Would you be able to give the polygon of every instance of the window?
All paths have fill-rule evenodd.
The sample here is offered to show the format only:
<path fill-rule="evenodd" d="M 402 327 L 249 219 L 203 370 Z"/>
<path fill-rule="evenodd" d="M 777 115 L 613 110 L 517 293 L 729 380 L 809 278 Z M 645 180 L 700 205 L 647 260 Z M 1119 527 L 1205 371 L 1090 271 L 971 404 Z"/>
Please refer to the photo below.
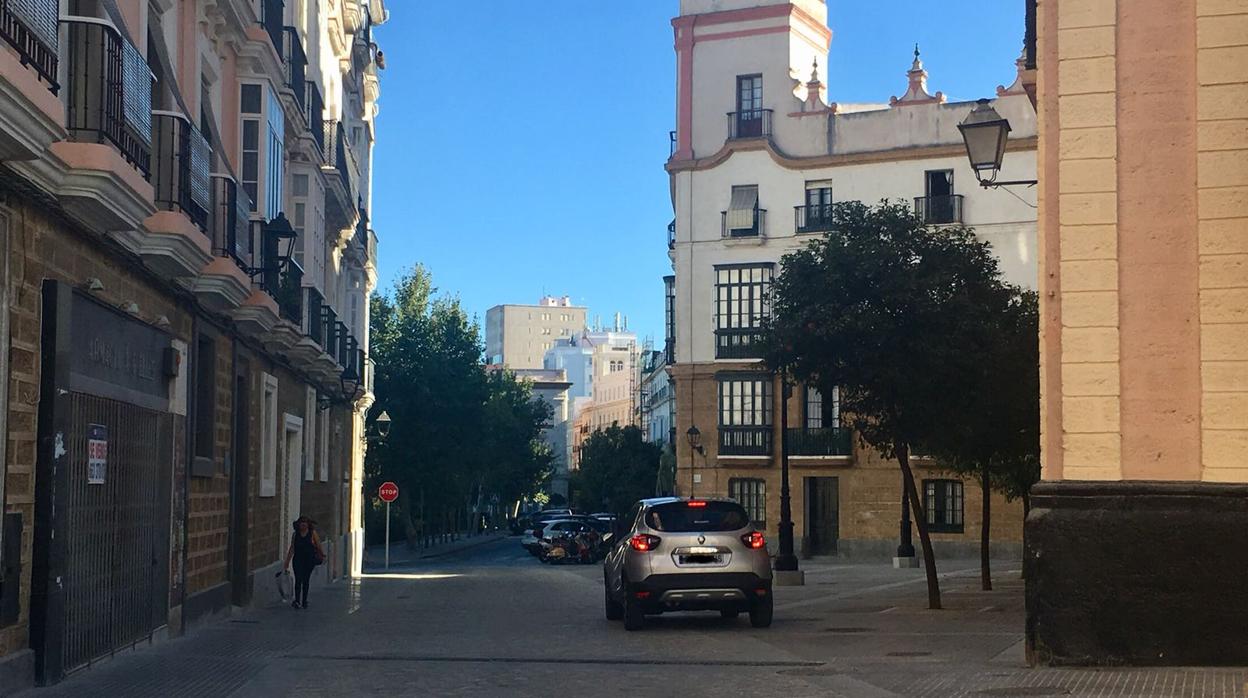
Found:
<path fill-rule="evenodd" d="M 756 528 L 766 529 L 766 480 L 749 478 L 734 478 L 729 480 L 729 498 L 734 499 L 742 505 Z"/>
<path fill-rule="evenodd" d="M 202 464 L 197 463 L 194 469 L 194 475 L 211 475 L 211 462 L 214 456 L 215 414 L 216 401 L 215 378 L 215 343 L 212 337 L 201 335 L 196 344 L 195 397 L 195 428 L 194 448 L 196 459 L 208 459 L 208 472 L 204 472 Z"/>
<path fill-rule="evenodd" d="M 718 378 L 719 436 L 719 453 L 725 455 L 767 455 L 771 453 L 772 429 L 772 378 L 765 374 L 723 374 Z"/>
<path fill-rule="evenodd" d="M 805 424 L 807 429 L 814 429 L 826 427 L 840 427 L 839 410 L 839 388 L 834 389 L 830 400 L 826 400 L 814 386 L 807 386 L 805 404 Z"/>
<path fill-rule="evenodd" d="M 762 86 L 762 75 L 738 75 L 736 99 L 737 110 L 735 122 L 735 131 L 730 133 L 730 137 L 739 138 L 750 138 L 765 135 Z"/>
<path fill-rule="evenodd" d="M 732 186 L 729 207 L 724 216 L 722 235 L 726 237 L 748 237 L 760 235 L 760 213 L 758 197 L 758 189 L 756 185 Z"/>
<path fill-rule="evenodd" d="M 806 186 L 804 207 L 798 210 L 797 232 L 825 232 L 831 230 L 833 207 L 831 181 L 808 181 Z"/>
<path fill-rule="evenodd" d="M 242 121 L 242 178 L 244 187 L 251 199 L 251 211 L 260 213 L 268 220 L 273 220 L 283 208 L 282 196 L 284 169 L 284 116 L 280 100 L 276 94 L 258 84 L 242 84 L 240 90 Z"/>
<path fill-rule="evenodd" d="M 963 532 L 964 491 L 962 482 L 957 480 L 923 480 L 924 502 L 927 523 L 930 531 L 937 532 L 959 533 Z"/>
<path fill-rule="evenodd" d="M 304 443 L 303 476 L 305 481 L 314 481 L 316 472 L 315 444 L 317 409 L 317 391 L 309 385 L 306 389 L 305 398 L 305 416 Z"/>
<path fill-rule="evenodd" d="M 953 170 L 930 170 L 925 172 L 925 197 L 917 212 L 925 223 L 938 224 L 959 222 L 961 218 L 960 203 L 954 193 Z"/>
<path fill-rule="evenodd" d="M 704 532 L 735 531 L 750 526 L 749 517 L 741 505 L 732 502 L 716 501 L 707 501 L 705 506 L 692 507 L 683 502 L 678 502 L 659 504 L 649 509 L 645 514 L 646 525 L 659 532 Z"/>
<path fill-rule="evenodd" d="M 715 267 L 716 284 L 715 289 L 716 358 L 759 358 L 762 322 L 770 316 L 770 303 L 769 296 L 774 270 L 774 264 L 719 265 Z"/>
<path fill-rule="evenodd" d="M 543 327 L 541 333 L 543 335 L 550 335 L 551 333 L 551 328 L 547 327 Z"/>
<path fill-rule="evenodd" d="M 263 387 L 261 416 L 262 420 L 261 467 L 260 488 L 259 497 L 275 497 L 276 489 L 277 442 L 278 437 L 277 380 L 273 375 L 261 374 Z"/>

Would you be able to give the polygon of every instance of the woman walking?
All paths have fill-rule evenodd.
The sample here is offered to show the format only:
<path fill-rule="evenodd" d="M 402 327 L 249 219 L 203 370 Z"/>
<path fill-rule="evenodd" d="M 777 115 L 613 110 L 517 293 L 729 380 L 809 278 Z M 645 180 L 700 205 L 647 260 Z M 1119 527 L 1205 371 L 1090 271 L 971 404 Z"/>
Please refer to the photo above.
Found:
<path fill-rule="evenodd" d="M 312 520 L 305 516 L 300 516 L 293 524 L 294 530 L 289 548 L 285 557 L 284 570 L 289 570 L 293 559 L 295 580 L 293 608 L 308 608 L 307 599 L 310 576 L 315 566 L 322 562 L 325 556 Z"/>

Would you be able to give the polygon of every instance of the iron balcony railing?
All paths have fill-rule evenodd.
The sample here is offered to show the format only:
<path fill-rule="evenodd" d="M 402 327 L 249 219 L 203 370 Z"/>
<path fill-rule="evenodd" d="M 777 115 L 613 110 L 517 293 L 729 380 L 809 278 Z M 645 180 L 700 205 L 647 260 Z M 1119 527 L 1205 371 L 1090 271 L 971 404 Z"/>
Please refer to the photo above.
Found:
<path fill-rule="evenodd" d="M 673 156 L 676 151 L 678 142 L 677 136 L 677 132 L 673 130 L 669 132 L 669 158 Z"/>
<path fill-rule="evenodd" d="M 756 237 L 762 235 L 765 229 L 766 216 L 767 212 L 765 209 L 755 208 L 751 216 L 743 216 L 747 219 L 731 221 L 730 211 L 721 211 L 721 236 L 725 238 L 750 237 Z"/>
<path fill-rule="evenodd" d="M 359 247 L 364 259 L 367 260 L 369 256 L 369 216 L 367 211 L 364 207 L 361 199 L 358 206 L 358 219 L 354 236 L 355 242 Z"/>
<path fill-rule="evenodd" d="M 354 338 L 350 335 L 349 328 L 339 320 L 336 324 L 337 340 L 337 355 L 338 363 L 345 368 L 349 365 L 353 354 L 358 347 Z"/>
<path fill-rule="evenodd" d="M 305 118 L 310 132 L 320 152 L 324 155 L 325 151 L 325 134 L 323 122 L 324 103 L 321 93 L 315 81 L 307 80 L 305 84 L 307 93 Z"/>
<path fill-rule="evenodd" d="M 279 314 L 284 319 L 301 326 L 303 321 L 303 293 L 302 285 L 304 270 L 294 259 L 287 261 L 281 273 L 277 293 L 273 296 L 279 307 Z"/>
<path fill-rule="evenodd" d="M 795 229 L 797 233 L 804 233 L 827 232 L 833 230 L 833 216 L 834 206 L 830 204 L 795 206 Z"/>
<path fill-rule="evenodd" d="M 304 288 L 305 298 L 304 308 L 306 317 L 305 334 L 324 349 L 325 343 L 324 304 L 323 297 L 317 289 L 310 287 Z"/>
<path fill-rule="evenodd" d="M 282 54 L 283 41 L 282 37 L 284 21 L 284 0 L 256 0 L 256 15 L 269 36 L 276 52 L 280 55 Z"/>
<path fill-rule="evenodd" d="M 732 328 L 715 330 L 716 346 L 715 358 L 728 359 L 743 359 L 762 358 L 764 350 L 763 345 L 763 334 L 760 328 Z"/>
<path fill-rule="evenodd" d="M 307 93 L 306 82 L 307 56 L 297 28 L 287 25 L 283 30 L 283 58 L 285 74 L 285 84 L 293 93 L 302 113 L 307 114 Z"/>
<path fill-rule="evenodd" d="M 338 355 L 338 329 L 339 325 L 335 311 L 327 304 L 323 304 L 321 308 L 322 315 L 321 324 L 323 329 L 325 341 L 322 345 L 323 351 L 336 359 Z"/>
<path fill-rule="evenodd" d="M 667 245 L 669 249 L 673 249 L 675 247 L 676 233 L 676 222 L 674 219 L 667 227 Z"/>
<path fill-rule="evenodd" d="M 727 112 L 728 121 L 729 139 L 740 139 L 770 137 L 772 133 L 772 119 L 773 109 L 754 109 L 754 110 Z"/>
<path fill-rule="evenodd" d="M 665 364 L 670 365 L 675 364 L 675 347 L 674 338 L 669 337 L 665 341 L 663 353 Z"/>
<path fill-rule="evenodd" d="M 324 141 L 324 155 L 326 164 L 331 165 L 336 169 L 343 188 L 353 201 L 357 200 L 355 181 L 354 160 L 345 136 L 345 131 L 341 122 L 328 120 L 323 123 Z"/>
<path fill-rule="evenodd" d="M 788 447 L 790 455 L 807 456 L 852 456 L 852 430 L 840 427 L 802 427 L 800 428 L 788 428 L 787 433 Z"/>
<path fill-rule="evenodd" d="M 153 145 L 152 176 L 157 208 L 183 212 L 205 233 L 209 232 L 208 219 L 212 201 L 210 170 L 211 148 L 201 132 L 184 115 L 174 112 L 158 111 L 153 113 Z"/>
<path fill-rule="evenodd" d="M 58 75 L 58 27 L 59 5 L 58 0 L 0 0 L 0 38 L 15 49 L 22 64 L 31 67 L 42 79 L 46 80 L 54 94 L 59 90 Z"/>
<path fill-rule="evenodd" d="M 252 264 L 252 257 L 249 214 L 250 200 L 246 193 L 231 176 L 224 174 L 212 174 L 213 202 L 212 231 L 214 253 L 223 257 L 230 257 L 243 269 L 249 269 Z"/>
<path fill-rule="evenodd" d="M 925 224 L 944 224 L 963 223 L 963 195 L 951 195 L 920 197 L 915 197 L 915 211 Z"/>
<path fill-rule="evenodd" d="M 363 379 L 366 393 L 375 393 L 375 384 L 376 364 L 375 360 L 366 354 L 363 365 L 365 370 Z"/>
<path fill-rule="evenodd" d="M 60 20 L 67 25 L 65 59 L 67 128 L 72 139 L 79 142 L 111 143 L 121 155 L 146 177 L 151 173 L 152 113 L 151 107 L 152 73 L 142 54 L 119 34 L 115 28 L 105 20 L 87 17 L 67 17 Z"/>
<path fill-rule="evenodd" d="M 773 434 L 771 426 L 720 426 L 718 430 L 719 434 L 718 455 L 770 455 L 772 451 Z"/>

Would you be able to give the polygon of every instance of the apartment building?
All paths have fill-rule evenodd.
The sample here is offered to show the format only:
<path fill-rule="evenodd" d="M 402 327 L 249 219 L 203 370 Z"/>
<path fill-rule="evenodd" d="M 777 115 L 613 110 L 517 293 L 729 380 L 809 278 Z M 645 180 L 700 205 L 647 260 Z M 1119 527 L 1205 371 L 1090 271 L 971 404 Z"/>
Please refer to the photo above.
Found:
<path fill-rule="evenodd" d="M 486 348 L 487 364 L 504 365 L 513 369 L 543 369 L 545 354 L 560 340 L 567 340 L 586 328 L 586 308 L 572 305 L 570 297 L 543 296 L 536 305 L 504 304 L 491 307 L 486 314 Z"/>
<path fill-rule="evenodd" d="M 783 255 L 830 229 L 830 205 L 838 201 L 905 200 L 931 225 L 966 224 L 992 246 L 1009 281 L 1034 289 L 1037 285 L 1035 192 L 982 189 L 970 169 L 958 126 L 975 103 L 951 102 L 928 86 L 929 74 L 919 51 L 900 57 L 895 96 L 870 105 L 838 102 L 824 67 L 831 37 L 824 0 L 682 0 L 674 25 L 677 76 L 676 129 L 668 162 L 675 217 L 667 238 L 674 279 L 669 291 L 672 394 L 676 402 L 677 488 L 682 495 L 729 496 L 742 500 L 759 526 L 778 535 L 781 439 L 789 441 L 796 544 L 802 553 L 892 557 L 897 549 L 904 502 L 898 465 L 864 448 L 841 422 L 837 395 L 799 386 L 789 399 L 787 431 L 781 433 L 780 381 L 763 365 L 758 340 L 769 311 L 768 295 Z M 978 544 L 979 488 L 921 461 L 916 472 L 937 551 L 957 549 L 970 553 Z M 1013 126 L 1002 179 L 1035 179 L 1036 114 L 1018 78 L 1023 65 L 1005 65 L 993 105 Z M 1021 543 L 1021 506 L 992 501 L 995 540 L 1017 550 Z M 693 428 L 702 435 L 702 450 L 692 448 L 685 435 Z"/>
<path fill-rule="evenodd" d="M 371 32 L 388 16 L 384 0 L 61 0 L 0 2 L 0 324 L 3 437 L 0 441 L 0 502 L 0 686 L 53 682 L 122 646 L 169 635 L 252 602 L 280 565 L 294 517 L 305 514 L 317 522 L 329 556 L 317 577 L 324 582 L 359 568 L 363 418 L 372 401 L 367 299 L 375 284 L 376 236 L 369 222 L 371 163 L 382 57 Z"/>

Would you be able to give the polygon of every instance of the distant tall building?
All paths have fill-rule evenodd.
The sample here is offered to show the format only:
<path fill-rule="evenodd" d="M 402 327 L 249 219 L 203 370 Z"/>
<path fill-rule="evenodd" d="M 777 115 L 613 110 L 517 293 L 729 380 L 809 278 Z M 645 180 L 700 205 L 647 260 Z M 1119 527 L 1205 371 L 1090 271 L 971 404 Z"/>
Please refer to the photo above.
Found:
<path fill-rule="evenodd" d="M 588 383 L 588 397 L 574 400 L 571 422 L 573 433 L 569 441 L 569 463 L 572 470 L 579 466 L 579 445 L 590 433 L 615 425 L 624 426 L 636 423 L 635 397 L 639 365 L 639 347 L 636 334 L 628 330 L 626 322 L 621 315 L 616 313 L 613 326 L 606 328 L 597 325 L 594 329 L 583 332 L 576 340 L 577 347 L 589 348 Z M 561 345 L 548 354 L 548 360 L 560 356 L 566 356 L 566 348 Z M 581 386 L 573 385 L 572 394 L 580 394 Z"/>
<path fill-rule="evenodd" d="M 567 340 L 586 328 L 586 307 L 572 305 L 570 297 L 543 296 L 537 305 L 508 304 L 496 305 L 488 310 L 486 316 L 486 349 L 487 363 L 506 366 L 512 369 L 543 369 L 543 356 L 560 339 Z"/>

